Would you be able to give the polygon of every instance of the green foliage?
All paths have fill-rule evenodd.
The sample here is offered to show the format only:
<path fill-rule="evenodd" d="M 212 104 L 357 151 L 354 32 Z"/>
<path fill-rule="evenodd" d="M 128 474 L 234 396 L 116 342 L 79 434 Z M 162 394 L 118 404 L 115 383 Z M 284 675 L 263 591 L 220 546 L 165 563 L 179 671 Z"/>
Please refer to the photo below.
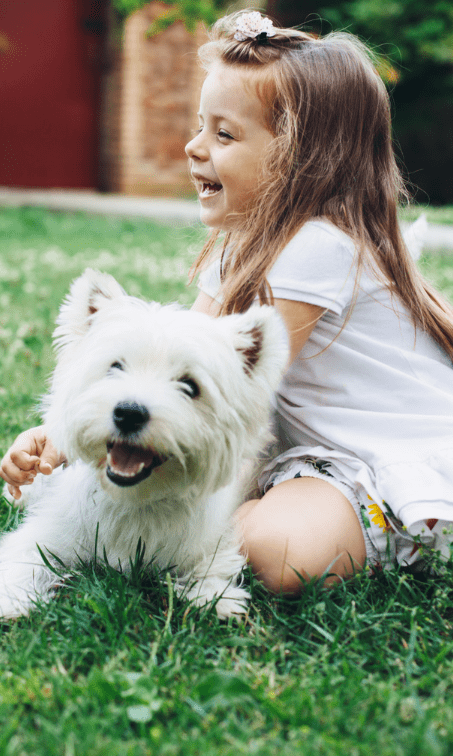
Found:
<path fill-rule="evenodd" d="M 419 76 L 422 70 L 429 64 L 453 64 L 453 5 L 447 0 L 433 0 L 428 7 L 424 0 L 381 0 L 377 3 L 373 0 L 351 0 L 330 5 L 325 4 L 325 0 L 319 6 L 319 14 L 336 28 L 344 28 L 381 47 L 398 69 L 398 75 L 403 79 L 409 76 Z"/>
<path fill-rule="evenodd" d="M 113 0 L 112 4 L 115 9 L 120 17 L 125 18 L 132 13 L 139 10 L 150 2 L 150 0 Z"/>
<path fill-rule="evenodd" d="M 176 21 L 181 20 L 189 31 L 194 31 L 197 24 L 201 21 L 210 26 L 218 17 L 221 9 L 224 4 L 221 0 L 164 0 L 169 9 L 164 11 L 152 24 L 147 33 L 151 36 L 163 31 Z M 120 17 L 125 18 L 133 12 L 148 4 L 150 0 L 113 0 L 113 5 Z"/>
<path fill-rule="evenodd" d="M 382 54 L 387 56 L 395 72 L 390 79 L 391 84 L 413 77 L 419 77 L 430 65 L 451 67 L 453 63 L 453 6 L 449 0 L 434 0 L 427 5 L 423 0 L 356 0 L 269 0 L 268 9 L 289 25 L 299 24 L 305 21 L 308 27 L 325 34 L 332 29 L 343 29 L 358 35 L 366 41 L 378 47 Z"/>

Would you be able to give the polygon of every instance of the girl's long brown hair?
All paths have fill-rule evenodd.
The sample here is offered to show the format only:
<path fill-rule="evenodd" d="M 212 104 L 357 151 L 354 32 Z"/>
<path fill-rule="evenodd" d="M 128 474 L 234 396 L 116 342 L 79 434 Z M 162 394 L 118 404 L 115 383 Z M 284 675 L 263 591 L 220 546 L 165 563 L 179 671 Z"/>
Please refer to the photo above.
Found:
<path fill-rule="evenodd" d="M 321 39 L 297 30 L 280 29 L 263 44 L 254 40 L 238 41 L 234 39 L 235 22 L 239 14 L 231 14 L 215 24 L 211 32 L 211 40 L 200 48 L 200 58 L 206 70 L 217 59 L 244 72 L 262 100 L 267 127 L 274 137 L 263 159 L 262 179 L 256 198 L 225 236 L 221 254 L 222 314 L 247 310 L 257 296 L 261 304 L 273 300 L 266 276 L 283 248 L 306 221 L 318 217 L 327 218 L 355 240 L 358 254 L 358 277 L 364 262 L 369 262 L 404 303 L 414 322 L 426 330 L 453 360 L 453 310 L 421 275 L 402 239 L 397 218 L 397 202 L 407 196 L 395 159 L 392 145 L 389 98 L 369 50 L 355 36 L 336 31 Z M 192 268 L 192 278 L 202 269 L 217 247 L 218 232 L 213 232 Z"/>

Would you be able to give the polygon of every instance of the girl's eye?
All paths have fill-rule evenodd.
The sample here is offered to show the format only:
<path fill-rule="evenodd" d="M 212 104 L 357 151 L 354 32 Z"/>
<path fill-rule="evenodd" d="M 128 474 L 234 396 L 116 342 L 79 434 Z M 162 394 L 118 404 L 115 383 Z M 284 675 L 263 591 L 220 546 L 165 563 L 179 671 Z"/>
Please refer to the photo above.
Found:
<path fill-rule="evenodd" d="M 218 137 L 224 139 L 229 140 L 233 140 L 233 137 L 227 132 L 223 130 L 219 130 L 218 133 Z"/>
<path fill-rule="evenodd" d="M 183 376 L 177 381 L 181 384 L 181 390 L 188 396 L 193 399 L 200 395 L 200 389 L 198 385 L 194 380 L 187 376 Z"/>

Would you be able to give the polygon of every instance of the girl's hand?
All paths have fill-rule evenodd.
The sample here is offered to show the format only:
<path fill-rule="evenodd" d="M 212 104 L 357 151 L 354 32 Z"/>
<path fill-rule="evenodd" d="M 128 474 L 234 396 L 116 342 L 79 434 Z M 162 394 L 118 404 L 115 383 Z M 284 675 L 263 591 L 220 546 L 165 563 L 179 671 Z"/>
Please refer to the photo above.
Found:
<path fill-rule="evenodd" d="M 20 485 L 31 485 L 38 472 L 48 475 L 57 467 L 65 461 L 64 457 L 60 454 L 46 437 L 45 426 L 40 426 L 26 431 L 19 435 L 0 463 L 0 475 L 8 485 L 8 490 L 15 499 L 21 498 Z"/>

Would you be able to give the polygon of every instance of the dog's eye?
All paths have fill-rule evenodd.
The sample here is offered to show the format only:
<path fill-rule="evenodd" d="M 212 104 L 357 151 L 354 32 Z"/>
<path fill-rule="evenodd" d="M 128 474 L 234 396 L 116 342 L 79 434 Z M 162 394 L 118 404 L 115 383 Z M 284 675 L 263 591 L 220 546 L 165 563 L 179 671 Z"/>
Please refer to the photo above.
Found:
<path fill-rule="evenodd" d="M 200 394 L 200 389 L 196 382 L 191 378 L 187 376 L 184 376 L 179 379 L 179 383 L 182 384 L 181 387 L 182 391 L 187 394 L 191 398 L 197 398 Z"/>
<path fill-rule="evenodd" d="M 124 370 L 124 365 L 121 363 L 117 361 L 117 362 L 112 363 L 110 367 L 110 370 L 116 369 L 120 370 Z"/>

